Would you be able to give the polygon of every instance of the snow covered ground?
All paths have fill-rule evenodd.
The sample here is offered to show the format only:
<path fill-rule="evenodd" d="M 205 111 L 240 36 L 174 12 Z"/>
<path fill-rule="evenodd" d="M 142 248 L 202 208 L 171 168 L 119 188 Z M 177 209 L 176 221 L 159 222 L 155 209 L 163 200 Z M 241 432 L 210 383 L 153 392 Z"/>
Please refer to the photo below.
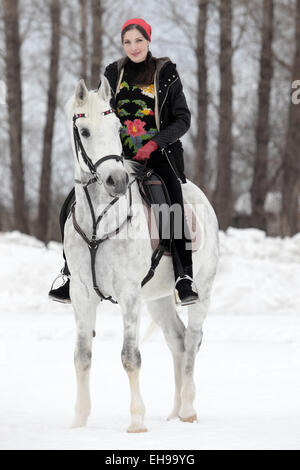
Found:
<path fill-rule="evenodd" d="M 93 361 L 91 377 L 92 413 L 86 428 L 70 429 L 75 398 L 75 377 L 73 362 L 75 331 L 72 307 L 48 301 L 47 293 L 53 279 L 61 267 L 61 245 L 52 242 L 46 249 L 39 241 L 16 232 L 0 234 L 0 372 L 0 449 L 300 449 L 300 443 L 300 234 L 288 239 L 269 238 L 262 232 L 252 229 L 242 230 L 230 229 L 225 233 L 220 232 L 221 258 L 214 288 L 210 312 L 205 324 L 203 344 L 198 355 L 196 373 L 198 423 L 167 422 L 166 418 L 172 407 L 173 393 L 173 377 L 171 356 L 160 332 L 141 344 L 142 363 L 141 386 L 146 408 L 146 424 L 150 432 L 136 435 L 125 433 L 126 428 L 129 423 L 129 386 L 120 358 L 122 343 L 122 325 L 119 307 L 105 303 L 99 309 L 93 351 Z M 145 332 L 150 322 L 147 313 L 143 310 L 141 331 Z M 185 321 L 185 313 L 182 309 L 181 315 Z"/>

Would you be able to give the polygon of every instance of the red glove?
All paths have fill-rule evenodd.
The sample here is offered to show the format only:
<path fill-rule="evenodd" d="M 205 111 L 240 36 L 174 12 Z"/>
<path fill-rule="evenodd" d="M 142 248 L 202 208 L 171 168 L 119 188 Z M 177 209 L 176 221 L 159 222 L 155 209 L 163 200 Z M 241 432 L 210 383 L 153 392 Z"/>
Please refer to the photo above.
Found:
<path fill-rule="evenodd" d="M 136 156 L 135 156 L 132 158 L 138 161 L 142 161 L 146 160 L 150 158 L 150 154 L 158 148 L 158 144 L 155 141 L 151 140 L 148 142 L 142 147 L 138 149 Z"/>

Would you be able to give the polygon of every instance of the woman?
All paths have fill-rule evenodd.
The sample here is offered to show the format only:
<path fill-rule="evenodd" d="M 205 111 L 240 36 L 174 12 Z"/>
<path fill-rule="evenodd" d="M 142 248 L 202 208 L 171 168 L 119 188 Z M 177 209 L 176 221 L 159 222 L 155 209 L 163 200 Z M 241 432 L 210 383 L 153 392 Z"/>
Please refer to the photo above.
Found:
<path fill-rule="evenodd" d="M 186 133 L 190 126 L 190 114 L 175 65 L 166 57 L 155 59 L 149 50 L 149 45 L 151 41 L 151 26 L 141 19 L 134 18 L 127 21 L 122 27 L 121 36 L 122 43 L 126 56 L 107 66 L 104 73 L 110 84 L 112 92 L 112 106 L 116 111 L 122 125 L 120 133 L 124 154 L 139 162 L 147 162 L 147 167 L 153 169 L 163 180 L 169 192 L 171 204 L 180 204 L 182 214 L 180 222 L 183 236 L 179 239 L 175 237 L 173 244 L 173 260 L 175 279 L 180 278 L 176 284 L 179 297 L 182 304 L 190 304 L 198 301 L 198 295 L 192 290 L 192 252 L 186 245 L 190 245 L 184 216 L 181 184 L 186 182 L 184 174 L 183 151 L 179 138 Z M 69 302 L 69 279 L 64 285 L 57 289 L 50 289 L 49 298 L 63 302 Z M 66 200 L 61 212 L 61 221 L 62 235 L 70 203 L 74 196 L 74 190 Z M 61 273 L 69 275 L 67 265 Z"/>

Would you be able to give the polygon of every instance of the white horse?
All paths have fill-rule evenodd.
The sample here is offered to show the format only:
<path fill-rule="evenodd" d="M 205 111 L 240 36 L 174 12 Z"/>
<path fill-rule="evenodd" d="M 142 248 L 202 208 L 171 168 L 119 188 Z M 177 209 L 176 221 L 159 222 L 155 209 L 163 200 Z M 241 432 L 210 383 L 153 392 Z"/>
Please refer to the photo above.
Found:
<path fill-rule="evenodd" d="M 131 422 L 127 432 L 147 432 L 144 422 L 145 408 L 139 387 L 139 373 L 141 362 L 138 340 L 141 305 L 144 300 L 154 321 L 161 327 L 174 360 L 175 390 L 174 405 L 168 419 L 179 417 L 183 421 L 192 422 L 198 419 L 193 404 L 195 396 L 194 371 L 195 358 L 202 340 L 202 325 L 208 310 L 210 295 L 218 260 L 218 224 L 214 211 L 201 190 L 189 181 L 182 186 L 184 198 L 193 206 L 199 223 L 202 228 L 202 242 L 200 248 L 193 255 L 194 280 L 201 301 L 188 307 L 188 322 L 186 327 L 177 314 L 174 296 L 174 275 L 171 257 L 163 256 L 154 276 L 143 288 L 141 282 L 149 270 L 152 252 L 147 222 L 137 183 L 133 181 L 132 162 L 123 162 L 114 158 L 123 152 L 119 135 L 120 121 L 110 108 L 110 85 L 103 75 L 99 91 L 88 91 L 83 80 L 78 83 L 75 92 L 66 105 L 74 154 L 76 204 L 74 208 L 75 221 L 89 240 L 93 238 L 93 222 L 85 185 L 89 180 L 88 191 L 97 217 L 110 204 L 115 196 L 119 197 L 118 202 L 112 205 L 98 225 L 96 232 L 97 239 L 107 238 L 101 245 L 95 261 L 95 282 L 103 295 L 115 298 L 122 310 L 124 334 L 121 358 L 123 366 L 128 375 L 131 394 Z M 66 222 L 64 247 L 71 275 L 70 294 L 76 318 L 77 336 L 74 359 L 77 378 L 77 395 L 73 427 L 84 426 L 90 413 L 89 377 L 91 364 L 93 331 L 95 327 L 96 311 L 100 298 L 93 287 L 91 268 L 91 258 L 86 242 L 74 227 L 73 218 L 69 217 Z M 131 220 L 127 223 L 129 204 L 128 192 L 130 184 L 132 195 Z M 74 123 L 81 143 L 74 143 Z M 120 235 L 124 232 L 127 236 L 113 236 L 120 225 Z"/>

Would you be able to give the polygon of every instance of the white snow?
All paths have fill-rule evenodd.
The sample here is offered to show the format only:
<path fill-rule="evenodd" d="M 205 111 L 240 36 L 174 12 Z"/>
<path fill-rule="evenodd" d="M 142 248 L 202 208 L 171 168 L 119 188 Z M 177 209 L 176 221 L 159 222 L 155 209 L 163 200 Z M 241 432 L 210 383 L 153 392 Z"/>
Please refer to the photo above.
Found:
<path fill-rule="evenodd" d="M 146 409 L 146 424 L 150 432 L 136 435 L 124 432 L 129 423 L 129 389 L 127 377 L 121 365 L 122 325 L 119 307 L 106 303 L 99 308 L 94 346 L 91 378 L 92 412 L 86 428 L 70 429 L 75 399 L 75 376 L 73 362 L 75 328 L 72 307 L 48 301 L 47 292 L 62 265 L 61 245 L 53 242 L 47 247 L 33 238 L 16 232 L 0 233 L 0 369 L 2 378 L 0 388 L 0 449 L 274 449 L 300 449 L 300 298 L 299 294 L 300 274 L 300 234 L 286 239 L 266 237 L 263 232 L 252 229 L 239 230 L 231 228 L 225 233 L 220 233 L 221 257 L 213 293 L 210 311 L 205 323 L 203 341 L 197 360 L 195 377 L 197 389 L 196 408 L 198 412 L 198 422 L 193 424 L 177 421 L 167 422 L 166 418 L 172 407 L 174 385 L 171 356 L 160 332 L 141 344 L 142 363 L 141 387 Z M 142 310 L 142 337 L 150 322 L 148 314 Z M 182 308 L 181 316 L 186 321 L 185 312 Z"/>

